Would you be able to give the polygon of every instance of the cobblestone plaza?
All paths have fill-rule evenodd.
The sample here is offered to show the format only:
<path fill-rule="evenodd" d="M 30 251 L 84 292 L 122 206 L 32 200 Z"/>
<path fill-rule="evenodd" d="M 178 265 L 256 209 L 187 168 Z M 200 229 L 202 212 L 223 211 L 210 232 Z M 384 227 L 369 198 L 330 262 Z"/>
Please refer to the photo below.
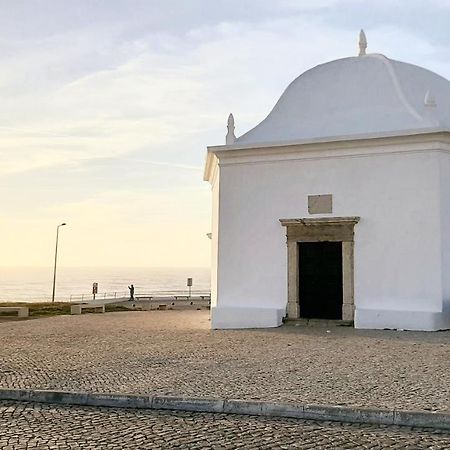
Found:
<path fill-rule="evenodd" d="M 404 409 L 418 409 L 450 411 L 450 332 L 430 333 L 419 332 L 365 331 L 344 327 L 290 327 L 262 330 L 210 331 L 208 311 L 152 311 L 144 312 L 89 314 L 78 316 L 58 316 L 52 318 L 0 324 L 0 338 L 3 344 L 0 349 L 0 388 L 54 389 L 98 392 L 153 393 L 160 394 L 271 400 L 281 402 L 302 402 Z"/>
<path fill-rule="evenodd" d="M 162 449 L 255 449 L 423 449 L 450 449 L 450 435 L 432 431 L 402 427 L 384 427 L 326 422 L 304 421 L 285 419 L 258 418 L 250 416 L 175 412 L 164 412 L 103 408 L 86 408 L 70 406 L 19 404 L 0 402 L 0 448 L 19 450 L 32 449 Z"/>
<path fill-rule="evenodd" d="M 268 400 L 273 401 L 404 409 L 450 411 L 450 332 L 430 333 L 356 330 L 345 327 L 303 327 L 287 326 L 278 329 L 223 331 L 210 331 L 208 311 L 149 311 L 65 316 L 23 321 L 0 322 L 0 387 L 193 396 Z M 0 406 L 1 448 L 75 448 L 133 448 L 124 436 L 128 435 L 138 448 L 215 448 L 321 448 L 450 448 L 450 435 L 391 427 L 362 426 L 222 415 L 177 413 L 5 403 Z M 95 436 L 77 446 L 67 435 L 83 434 L 83 429 Z M 47 436 L 48 443 L 39 447 L 35 440 Z M 51 441 L 50 436 L 61 436 L 60 442 Z M 145 440 L 147 446 L 140 446 L 138 437 Z"/>

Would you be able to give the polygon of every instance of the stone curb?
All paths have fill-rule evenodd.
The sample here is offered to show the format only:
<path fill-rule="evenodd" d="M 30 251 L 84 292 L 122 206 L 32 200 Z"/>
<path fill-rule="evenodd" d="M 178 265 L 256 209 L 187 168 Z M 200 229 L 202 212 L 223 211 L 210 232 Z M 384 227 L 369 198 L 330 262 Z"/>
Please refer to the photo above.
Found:
<path fill-rule="evenodd" d="M 288 404 L 259 401 L 232 399 L 217 399 L 163 396 L 152 396 L 125 394 L 73 392 L 67 391 L 10 389 L 0 389 L 0 400 L 20 401 L 68 405 L 142 409 L 236 414 L 324 421 L 332 421 L 354 423 L 365 423 L 379 425 L 394 425 L 429 428 L 443 430 L 450 430 L 450 413 L 441 412 L 419 411 L 395 410 L 324 405 Z"/>

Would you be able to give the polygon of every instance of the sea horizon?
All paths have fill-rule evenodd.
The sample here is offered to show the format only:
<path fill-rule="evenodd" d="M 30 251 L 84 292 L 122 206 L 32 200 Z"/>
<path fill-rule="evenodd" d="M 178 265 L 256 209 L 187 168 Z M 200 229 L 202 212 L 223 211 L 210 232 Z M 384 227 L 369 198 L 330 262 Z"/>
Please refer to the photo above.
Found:
<path fill-rule="evenodd" d="M 114 294 L 118 297 L 127 295 L 129 284 L 135 285 L 135 295 L 154 293 L 163 291 L 178 292 L 187 292 L 187 278 L 193 278 L 193 291 L 210 291 L 210 269 L 206 267 L 147 267 L 91 266 L 62 266 L 57 269 L 55 296 L 55 301 L 70 301 L 72 297 L 77 297 L 81 295 L 89 296 L 92 292 L 92 286 L 94 282 L 98 283 L 98 297 Z M 49 266 L 45 267 L 21 266 L 0 267 L 0 302 L 7 302 L 22 301 L 31 302 L 50 301 L 52 296 L 53 268 Z"/>

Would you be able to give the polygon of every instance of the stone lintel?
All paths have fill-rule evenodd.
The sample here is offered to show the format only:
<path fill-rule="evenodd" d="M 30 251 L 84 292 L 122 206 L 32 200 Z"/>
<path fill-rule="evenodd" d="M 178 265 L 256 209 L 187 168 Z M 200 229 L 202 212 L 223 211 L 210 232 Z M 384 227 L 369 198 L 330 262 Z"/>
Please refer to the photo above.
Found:
<path fill-rule="evenodd" d="M 315 226 L 319 225 L 323 226 L 330 225 L 337 225 L 350 224 L 354 225 L 358 223 L 361 217 L 353 216 L 348 217 L 325 217 L 303 218 L 279 219 L 282 226 L 293 226 L 297 225 L 302 226 Z"/>
<path fill-rule="evenodd" d="M 288 242 L 292 241 L 299 242 L 321 242 L 325 241 L 336 242 L 354 242 L 354 225 L 359 222 L 359 217 L 327 217 L 325 218 L 286 219 L 280 219 L 281 224 L 286 227 L 286 234 Z"/>

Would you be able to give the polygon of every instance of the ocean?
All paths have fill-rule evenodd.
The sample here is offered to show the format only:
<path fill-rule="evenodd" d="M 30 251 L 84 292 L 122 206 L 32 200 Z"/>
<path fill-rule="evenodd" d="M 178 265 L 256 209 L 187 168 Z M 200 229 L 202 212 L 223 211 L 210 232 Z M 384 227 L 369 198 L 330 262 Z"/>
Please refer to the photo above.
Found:
<path fill-rule="evenodd" d="M 210 268 L 98 268 L 92 267 L 80 268 L 58 267 L 55 294 L 55 301 L 69 301 L 73 299 L 80 299 L 82 295 L 89 297 L 92 292 L 92 286 L 93 282 L 98 282 L 98 290 L 97 299 L 105 295 L 109 297 L 115 293 L 117 297 L 127 296 L 129 284 L 135 285 L 135 295 L 147 294 L 161 292 L 187 292 L 187 278 L 193 278 L 192 291 L 210 292 Z M 50 301 L 52 296 L 53 268 L 17 268 L 0 268 L 0 302 L 24 301 L 33 302 Z"/>

